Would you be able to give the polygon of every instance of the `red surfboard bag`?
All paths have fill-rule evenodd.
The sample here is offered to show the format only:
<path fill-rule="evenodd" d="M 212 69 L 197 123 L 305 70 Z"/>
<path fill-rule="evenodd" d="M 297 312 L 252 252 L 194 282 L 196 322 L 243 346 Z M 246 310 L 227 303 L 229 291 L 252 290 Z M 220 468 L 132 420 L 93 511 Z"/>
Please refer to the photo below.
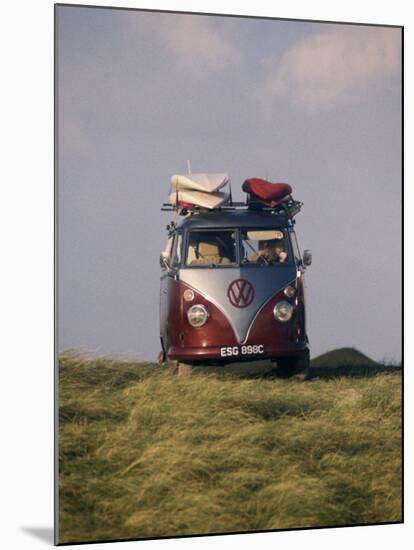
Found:
<path fill-rule="evenodd" d="M 243 191 L 250 194 L 250 200 L 261 202 L 266 205 L 272 207 L 277 206 L 280 202 L 288 197 L 292 192 L 292 188 L 289 184 L 283 183 L 272 183 L 259 178 L 250 178 L 245 180 L 242 186 Z"/>

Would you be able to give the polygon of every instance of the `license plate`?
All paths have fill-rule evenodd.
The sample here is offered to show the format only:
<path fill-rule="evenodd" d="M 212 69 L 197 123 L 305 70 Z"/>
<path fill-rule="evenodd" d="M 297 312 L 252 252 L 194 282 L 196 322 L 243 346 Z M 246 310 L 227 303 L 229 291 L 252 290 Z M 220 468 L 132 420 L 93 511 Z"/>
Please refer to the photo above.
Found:
<path fill-rule="evenodd" d="M 259 355 L 264 354 L 265 350 L 263 345 L 245 345 L 241 346 L 220 347 L 220 353 L 221 357 L 235 357 L 240 356 Z"/>

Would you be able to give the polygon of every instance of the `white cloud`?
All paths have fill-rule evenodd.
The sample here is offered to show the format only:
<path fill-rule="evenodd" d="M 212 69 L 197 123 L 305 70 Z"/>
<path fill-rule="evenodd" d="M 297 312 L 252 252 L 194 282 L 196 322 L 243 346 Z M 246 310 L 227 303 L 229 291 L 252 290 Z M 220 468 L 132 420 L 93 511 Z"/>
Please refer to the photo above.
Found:
<path fill-rule="evenodd" d="M 343 27 L 331 31 L 318 33 L 304 40 L 283 54 L 278 60 L 272 59 L 267 62 L 269 70 L 275 72 L 266 79 L 260 90 L 261 95 L 274 96 L 284 96 L 290 98 L 292 102 L 307 110 L 328 109 L 337 105 L 360 102 L 369 89 L 377 87 L 398 72 L 401 64 L 400 53 L 400 29 L 375 27 Z"/>
<path fill-rule="evenodd" d="M 238 49 L 233 46 L 224 32 L 220 32 L 220 22 L 218 18 L 183 14 L 175 15 L 161 15 L 159 29 L 161 40 L 164 44 L 175 56 L 178 67 L 184 72 L 188 72 L 193 76 L 202 76 L 211 72 L 220 71 L 240 61 L 240 54 Z"/>

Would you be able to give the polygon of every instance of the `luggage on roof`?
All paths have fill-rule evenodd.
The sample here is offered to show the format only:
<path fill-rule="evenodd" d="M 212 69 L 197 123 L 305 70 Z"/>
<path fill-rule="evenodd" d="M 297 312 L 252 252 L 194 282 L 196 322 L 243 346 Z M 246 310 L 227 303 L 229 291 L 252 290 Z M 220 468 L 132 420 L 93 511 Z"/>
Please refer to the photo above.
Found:
<path fill-rule="evenodd" d="M 177 206 L 183 208 L 190 208 L 197 206 L 209 209 L 216 209 L 229 199 L 229 193 L 221 192 L 212 192 L 210 193 L 185 189 L 182 190 L 176 190 L 170 194 L 170 201 L 173 206 Z"/>
<path fill-rule="evenodd" d="M 272 183 L 259 178 L 250 178 L 245 180 L 242 186 L 243 191 L 249 194 L 249 202 L 261 202 L 267 206 L 271 207 L 275 207 L 283 201 L 288 199 L 292 193 L 292 188 L 289 184 L 283 183 Z"/>
<path fill-rule="evenodd" d="M 230 197 L 230 191 L 223 191 L 224 187 L 229 183 L 230 179 L 228 175 L 223 173 L 214 174 L 204 173 L 199 174 L 177 175 L 172 176 L 171 183 L 175 189 L 169 196 L 171 204 L 177 208 L 184 208 L 191 209 L 198 207 L 209 209 L 215 209 L 227 202 Z"/>
<path fill-rule="evenodd" d="M 232 197 L 230 177 L 224 173 L 199 173 L 186 175 L 178 174 L 172 176 L 171 181 L 173 189 L 169 197 L 170 202 L 163 204 L 162 210 L 169 211 L 173 210 L 182 215 L 210 210 L 232 210 L 236 209 L 267 210 L 275 214 L 285 214 L 291 219 L 300 211 L 302 203 L 293 199 L 292 194 L 292 187 L 286 183 L 273 183 L 263 179 L 254 177 L 246 179 L 242 186 L 242 190 L 247 193 L 247 202 L 234 202 Z"/>
<path fill-rule="evenodd" d="M 199 173 L 197 174 L 177 175 L 173 175 L 171 179 L 171 183 L 174 188 L 178 190 L 190 190 L 210 193 L 215 192 L 227 184 L 230 178 L 226 173 Z"/>

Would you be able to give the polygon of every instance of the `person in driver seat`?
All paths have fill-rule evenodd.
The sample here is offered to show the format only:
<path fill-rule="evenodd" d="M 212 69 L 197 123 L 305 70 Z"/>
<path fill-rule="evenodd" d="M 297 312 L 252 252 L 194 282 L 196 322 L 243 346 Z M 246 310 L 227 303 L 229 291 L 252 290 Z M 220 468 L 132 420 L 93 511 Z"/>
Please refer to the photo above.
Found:
<path fill-rule="evenodd" d="M 260 261 L 260 258 L 264 258 L 267 262 L 272 263 L 276 262 L 279 263 L 284 263 L 287 258 L 287 253 L 285 252 L 285 248 L 282 241 L 278 240 L 269 240 L 260 242 L 259 247 L 259 251 L 253 257 L 250 261 L 256 262 Z"/>

